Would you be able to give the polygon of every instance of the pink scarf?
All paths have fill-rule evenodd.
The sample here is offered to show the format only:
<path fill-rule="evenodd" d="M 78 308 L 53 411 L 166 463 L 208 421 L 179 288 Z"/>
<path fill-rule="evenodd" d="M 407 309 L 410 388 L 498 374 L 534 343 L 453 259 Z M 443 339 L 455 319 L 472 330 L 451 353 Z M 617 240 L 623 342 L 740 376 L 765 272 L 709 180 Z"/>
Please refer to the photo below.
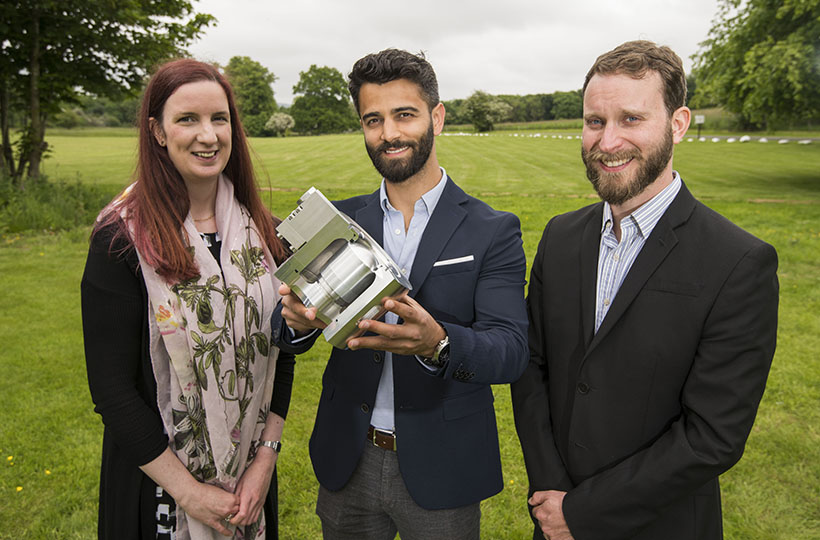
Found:
<path fill-rule="evenodd" d="M 233 184 L 222 175 L 219 179 L 215 209 L 215 219 L 222 238 L 221 269 L 200 236 L 190 215 L 186 217 L 181 233 L 187 241 L 201 275 L 196 279 L 169 284 L 138 254 L 149 298 L 150 352 L 157 385 L 158 405 L 171 448 L 196 479 L 232 492 L 255 454 L 269 410 L 278 349 L 270 343 L 270 317 L 279 299 L 278 280 L 272 275 L 276 267 L 249 214 L 233 197 Z M 177 507 L 177 539 L 225 539 L 215 530 L 185 514 L 181 507 Z M 263 537 L 265 531 L 264 512 L 257 523 L 234 532 L 234 539 Z"/>

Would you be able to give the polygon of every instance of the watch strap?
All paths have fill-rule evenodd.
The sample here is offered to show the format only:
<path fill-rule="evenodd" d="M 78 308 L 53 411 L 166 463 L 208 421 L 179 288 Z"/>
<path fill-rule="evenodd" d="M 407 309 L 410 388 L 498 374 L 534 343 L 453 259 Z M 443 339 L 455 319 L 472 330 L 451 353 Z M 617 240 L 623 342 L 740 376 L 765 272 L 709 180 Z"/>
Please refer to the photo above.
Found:
<path fill-rule="evenodd" d="M 445 364 L 449 357 L 449 336 L 445 335 L 444 339 L 438 342 L 432 357 L 425 357 L 421 360 L 430 367 L 440 368 Z"/>
<path fill-rule="evenodd" d="M 272 449 L 274 452 L 279 453 L 282 445 L 280 441 L 262 440 L 264 441 L 260 441 L 259 447 L 264 446 Z"/>

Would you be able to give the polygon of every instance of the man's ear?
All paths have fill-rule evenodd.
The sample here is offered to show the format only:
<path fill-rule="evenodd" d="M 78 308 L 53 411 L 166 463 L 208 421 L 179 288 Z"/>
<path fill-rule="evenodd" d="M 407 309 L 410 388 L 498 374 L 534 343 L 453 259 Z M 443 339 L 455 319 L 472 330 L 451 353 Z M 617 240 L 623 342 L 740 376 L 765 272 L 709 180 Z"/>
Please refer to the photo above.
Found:
<path fill-rule="evenodd" d="M 166 141 L 164 133 L 159 123 L 154 117 L 149 117 L 149 124 L 151 131 L 157 142 L 160 146 L 165 147 L 166 145 Z"/>
<path fill-rule="evenodd" d="M 431 115 L 433 126 L 434 135 L 439 135 L 443 130 L 444 123 L 445 117 L 446 112 L 443 103 L 439 102 L 431 111 Z"/>
<path fill-rule="evenodd" d="M 690 124 L 691 118 L 691 112 L 689 108 L 684 106 L 677 109 L 672 115 L 671 121 L 673 136 L 673 142 L 676 144 L 681 142 Z"/>

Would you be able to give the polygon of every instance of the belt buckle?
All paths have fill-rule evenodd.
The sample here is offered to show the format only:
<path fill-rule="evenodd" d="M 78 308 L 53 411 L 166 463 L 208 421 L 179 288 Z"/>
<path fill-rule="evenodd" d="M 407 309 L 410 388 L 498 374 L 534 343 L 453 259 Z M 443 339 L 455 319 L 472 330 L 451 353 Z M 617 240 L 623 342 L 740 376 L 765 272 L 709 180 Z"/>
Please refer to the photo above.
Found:
<path fill-rule="evenodd" d="M 378 447 L 383 447 L 378 444 L 377 439 L 378 434 L 388 437 L 392 440 L 392 450 L 396 452 L 396 437 L 394 432 L 392 432 L 373 427 L 373 436 L 371 441 L 374 445 Z"/>

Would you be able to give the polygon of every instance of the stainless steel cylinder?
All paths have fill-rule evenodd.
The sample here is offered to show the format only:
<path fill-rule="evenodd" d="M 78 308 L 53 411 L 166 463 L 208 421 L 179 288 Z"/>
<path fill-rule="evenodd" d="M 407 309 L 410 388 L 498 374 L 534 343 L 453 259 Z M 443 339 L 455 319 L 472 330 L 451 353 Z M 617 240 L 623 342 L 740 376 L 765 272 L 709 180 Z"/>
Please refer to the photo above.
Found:
<path fill-rule="evenodd" d="M 375 280 L 376 261 L 371 251 L 365 246 L 357 242 L 345 244 L 322 269 L 320 281 L 324 281 L 331 290 L 335 292 L 336 300 L 343 308 L 349 305 Z"/>
<path fill-rule="evenodd" d="M 357 242 L 344 242 L 335 252 L 321 267 L 310 273 L 314 275 L 313 281 L 301 283 L 298 288 L 303 296 L 302 301 L 309 307 L 316 307 L 321 319 L 328 323 L 350 304 L 372 284 L 375 279 L 376 260 L 368 247 Z"/>

